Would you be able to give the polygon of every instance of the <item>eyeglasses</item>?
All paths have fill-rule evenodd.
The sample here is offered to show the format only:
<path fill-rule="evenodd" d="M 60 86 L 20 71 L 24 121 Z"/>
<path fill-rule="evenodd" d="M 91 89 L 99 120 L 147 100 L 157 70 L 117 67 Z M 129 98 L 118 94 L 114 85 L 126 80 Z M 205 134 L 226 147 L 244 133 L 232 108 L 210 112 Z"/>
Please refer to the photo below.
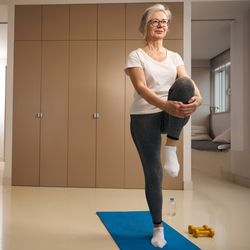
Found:
<path fill-rule="evenodd" d="M 161 24 L 162 27 L 166 27 L 168 24 L 169 20 L 167 19 L 157 20 L 159 19 L 151 19 L 153 20 L 149 20 L 148 24 L 149 22 L 153 27 L 157 27 Z"/>

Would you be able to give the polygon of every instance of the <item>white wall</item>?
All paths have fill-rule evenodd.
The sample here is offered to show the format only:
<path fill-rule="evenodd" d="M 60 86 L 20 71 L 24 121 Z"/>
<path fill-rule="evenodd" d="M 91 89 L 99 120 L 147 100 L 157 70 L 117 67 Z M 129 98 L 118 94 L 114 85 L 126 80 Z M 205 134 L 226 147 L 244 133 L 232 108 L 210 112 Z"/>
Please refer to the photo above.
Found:
<path fill-rule="evenodd" d="M 0 22 L 7 22 L 8 20 L 8 5 L 6 4 L 2 4 L 0 0 Z"/>
<path fill-rule="evenodd" d="M 231 34 L 231 60 L 232 64 L 231 81 L 232 92 L 231 97 L 231 101 L 232 105 L 231 110 L 231 138 L 232 142 L 231 163 L 231 172 L 236 182 L 250 187 L 250 134 L 249 130 L 250 124 L 250 100 L 249 102 L 250 84 L 250 50 L 249 46 L 250 42 L 250 11 L 248 10 L 243 16 L 238 18 L 232 25 Z"/>
<path fill-rule="evenodd" d="M 6 73 L 7 59 L 7 24 L 0 24 L 0 162 L 4 160 L 4 138 L 5 108 L 5 80 L 6 76 L 5 71 Z M 0 22 L 4 23 L 7 22 L 7 5 L 0 5 Z"/>
<path fill-rule="evenodd" d="M 196 111 L 192 116 L 192 125 L 201 125 L 206 126 L 209 130 L 209 116 L 210 110 L 209 112 L 210 106 L 210 85 L 211 87 L 210 80 L 210 65 L 209 61 L 192 61 L 192 78 L 195 82 L 200 91 L 203 98 L 203 100 L 202 104 Z"/>
<path fill-rule="evenodd" d="M 4 161 L 4 130 L 5 106 L 5 81 L 6 73 L 5 75 L 6 69 L 7 58 L 6 60 L 0 58 L 0 162 L 3 161 Z"/>

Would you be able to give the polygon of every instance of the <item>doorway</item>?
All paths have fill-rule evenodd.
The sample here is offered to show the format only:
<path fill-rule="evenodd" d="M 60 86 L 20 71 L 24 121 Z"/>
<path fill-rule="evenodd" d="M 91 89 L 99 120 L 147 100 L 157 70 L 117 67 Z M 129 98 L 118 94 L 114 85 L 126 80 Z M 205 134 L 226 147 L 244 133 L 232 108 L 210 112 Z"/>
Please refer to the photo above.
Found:
<path fill-rule="evenodd" d="M 232 62 L 230 77 L 236 75 L 235 64 L 240 68 L 239 63 L 241 62 L 238 55 L 242 52 L 240 42 L 245 42 L 240 25 L 240 21 L 250 7 L 250 1 L 232 1 L 204 2 L 192 1 L 192 75 L 203 95 L 203 104 L 192 117 L 192 128 L 196 125 L 201 126 L 196 128 L 201 132 L 211 136 L 211 114 L 216 116 L 216 121 L 223 125 L 227 124 L 230 129 L 230 135 L 232 139 L 233 131 L 235 131 L 235 125 L 229 123 L 233 120 L 230 117 L 233 113 L 237 104 L 234 100 L 242 95 L 239 91 L 235 92 L 230 96 L 231 93 L 230 88 L 221 93 L 226 93 L 231 101 L 230 109 L 220 113 L 215 112 L 217 109 L 215 103 L 214 93 L 217 88 L 213 85 L 213 70 L 218 73 L 222 73 L 228 64 L 227 59 L 227 52 L 230 51 L 230 59 Z M 203 173 L 228 179 L 233 178 L 233 174 L 231 170 L 231 154 L 230 150 L 221 152 L 219 151 L 204 151 L 192 149 L 192 169 L 202 171 Z M 235 88 L 236 81 L 231 80 L 231 87 Z M 230 139 L 231 145 L 237 142 Z M 244 81 L 237 81 L 237 85 L 240 83 Z M 217 131 L 221 129 L 220 127 L 217 127 Z M 242 121 L 238 120 L 239 125 Z M 222 116 L 222 119 L 217 119 Z M 221 65 L 224 67 L 217 67 Z M 212 122 L 214 121 L 212 116 Z M 221 133 L 224 131 L 218 131 Z"/>

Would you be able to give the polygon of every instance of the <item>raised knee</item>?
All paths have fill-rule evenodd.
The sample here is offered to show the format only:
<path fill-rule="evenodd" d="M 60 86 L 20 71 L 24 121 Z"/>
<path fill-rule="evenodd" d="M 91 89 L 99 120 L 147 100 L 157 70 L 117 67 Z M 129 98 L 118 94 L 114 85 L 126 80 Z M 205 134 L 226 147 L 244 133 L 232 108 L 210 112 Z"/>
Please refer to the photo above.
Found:
<path fill-rule="evenodd" d="M 194 86 L 191 78 L 184 76 L 185 77 L 181 77 L 176 80 L 175 83 L 176 86 L 174 87 L 183 87 L 181 88 L 186 87 L 184 88 L 188 87 L 192 89 L 194 89 Z"/>
<path fill-rule="evenodd" d="M 172 86 L 169 91 L 169 95 L 168 99 L 171 100 L 181 101 L 184 103 L 188 103 L 188 101 L 194 94 L 194 85 L 192 81 L 189 77 L 180 77 L 182 78 L 178 78 Z"/>

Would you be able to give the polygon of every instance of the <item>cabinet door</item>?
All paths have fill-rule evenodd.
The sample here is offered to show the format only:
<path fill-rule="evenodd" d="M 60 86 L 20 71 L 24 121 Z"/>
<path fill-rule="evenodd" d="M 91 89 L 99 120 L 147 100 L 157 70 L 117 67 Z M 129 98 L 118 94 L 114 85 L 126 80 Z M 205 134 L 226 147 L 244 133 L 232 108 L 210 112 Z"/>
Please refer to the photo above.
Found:
<path fill-rule="evenodd" d="M 68 56 L 69 52 L 69 46 L 67 41 L 53 41 L 49 42 L 43 42 L 42 65 L 42 89 L 41 109 L 44 117 L 41 120 L 41 149 L 40 172 L 40 182 L 41 186 L 67 186 L 67 165 L 68 121 L 68 74 L 69 60 Z"/>
<path fill-rule="evenodd" d="M 69 137 L 68 170 L 68 186 L 91 187 L 95 187 L 95 176 L 96 154 L 96 119 L 93 119 L 93 115 L 96 111 L 96 51 L 97 49 L 96 42 L 92 41 L 70 41 L 70 69 L 69 92 Z"/>
<path fill-rule="evenodd" d="M 143 170 L 139 156 L 139 155 L 132 139 L 130 131 L 130 107 L 132 103 L 133 99 L 134 91 L 135 91 L 133 85 L 128 76 L 126 76 L 126 101 L 125 124 L 125 188 L 144 188 L 145 184 L 144 183 L 144 179 Z M 126 41 L 126 56 L 133 50 L 144 46 L 144 40 L 132 40 L 130 41 Z"/>
<path fill-rule="evenodd" d="M 27 5 L 29 6 L 23 5 L 17 5 L 15 8 L 15 40 L 41 40 L 41 32 L 42 24 L 41 26 L 42 18 L 42 7 L 39 5 Z"/>
<path fill-rule="evenodd" d="M 125 39 L 125 5 L 123 4 L 101 4 L 99 5 L 98 6 L 98 40 L 110 40 Z"/>
<path fill-rule="evenodd" d="M 146 8 L 150 7 L 153 4 L 151 3 L 134 3 L 136 4 L 131 3 L 126 5 L 126 39 L 142 39 L 143 37 L 143 36 L 139 31 L 139 27 L 141 18 Z"/>
<path fill-rule="evenodd" d="M 97 92 L 97 110 L 100 114 L 100 117 L 97 121 L 97 162 L 96 185 L 98 187 L 107 187 L 120 188 L 124 187 L 124 123 L 125 101 L 125 77 L 123 69 L 124 68 L 125 48 L 125 41 L 102 41 L 98 43 L 98 69 Z"/>
<path fill-rule="evenodd" d="M 183 57 L 183 40 L 181 39 L 179 40 L 164 40 L 163 45 L 165 47 L 168 49 L 178 53 Z"/>
<path fill-rule="evenodd" d="M 29 41 L 23 42 L 19 41 L 15 43 L 14 70 L 13 111 L 13 149 L 12 172 L 12 185 L 26 185 L 39 186 L 39 161 L 40 127 L 40 119 L 36 118 L 36 114 L 40 111 L 40 96 L 41 74 L 41 42 L 35 41 Z"/>
<path fill-rule="evenodd" d="M 45 5 L 43 6 L 42 17 L 42 39 L 45 40 L 68 40 L 69 38 L 69 5 Z"/>
<path fill-rule="evenodd" d="M 167 5 L 169 8 L 172 14 L 172 18 L 173 17 L 169 27 L 169 31 L 166 38 L 169 39 L 183 39 L 183 19 L 184 21 L 183 14 L 183 3 L 181 2 L 177 2 L 175 3 L 167 3 Z"/>
<path fill-rule="evenodd" d="M 96 40 L 97 38 L 97 5 L 87 4 L 76 4 L 74 5 L 70 5 L 70 40 Z"/>

